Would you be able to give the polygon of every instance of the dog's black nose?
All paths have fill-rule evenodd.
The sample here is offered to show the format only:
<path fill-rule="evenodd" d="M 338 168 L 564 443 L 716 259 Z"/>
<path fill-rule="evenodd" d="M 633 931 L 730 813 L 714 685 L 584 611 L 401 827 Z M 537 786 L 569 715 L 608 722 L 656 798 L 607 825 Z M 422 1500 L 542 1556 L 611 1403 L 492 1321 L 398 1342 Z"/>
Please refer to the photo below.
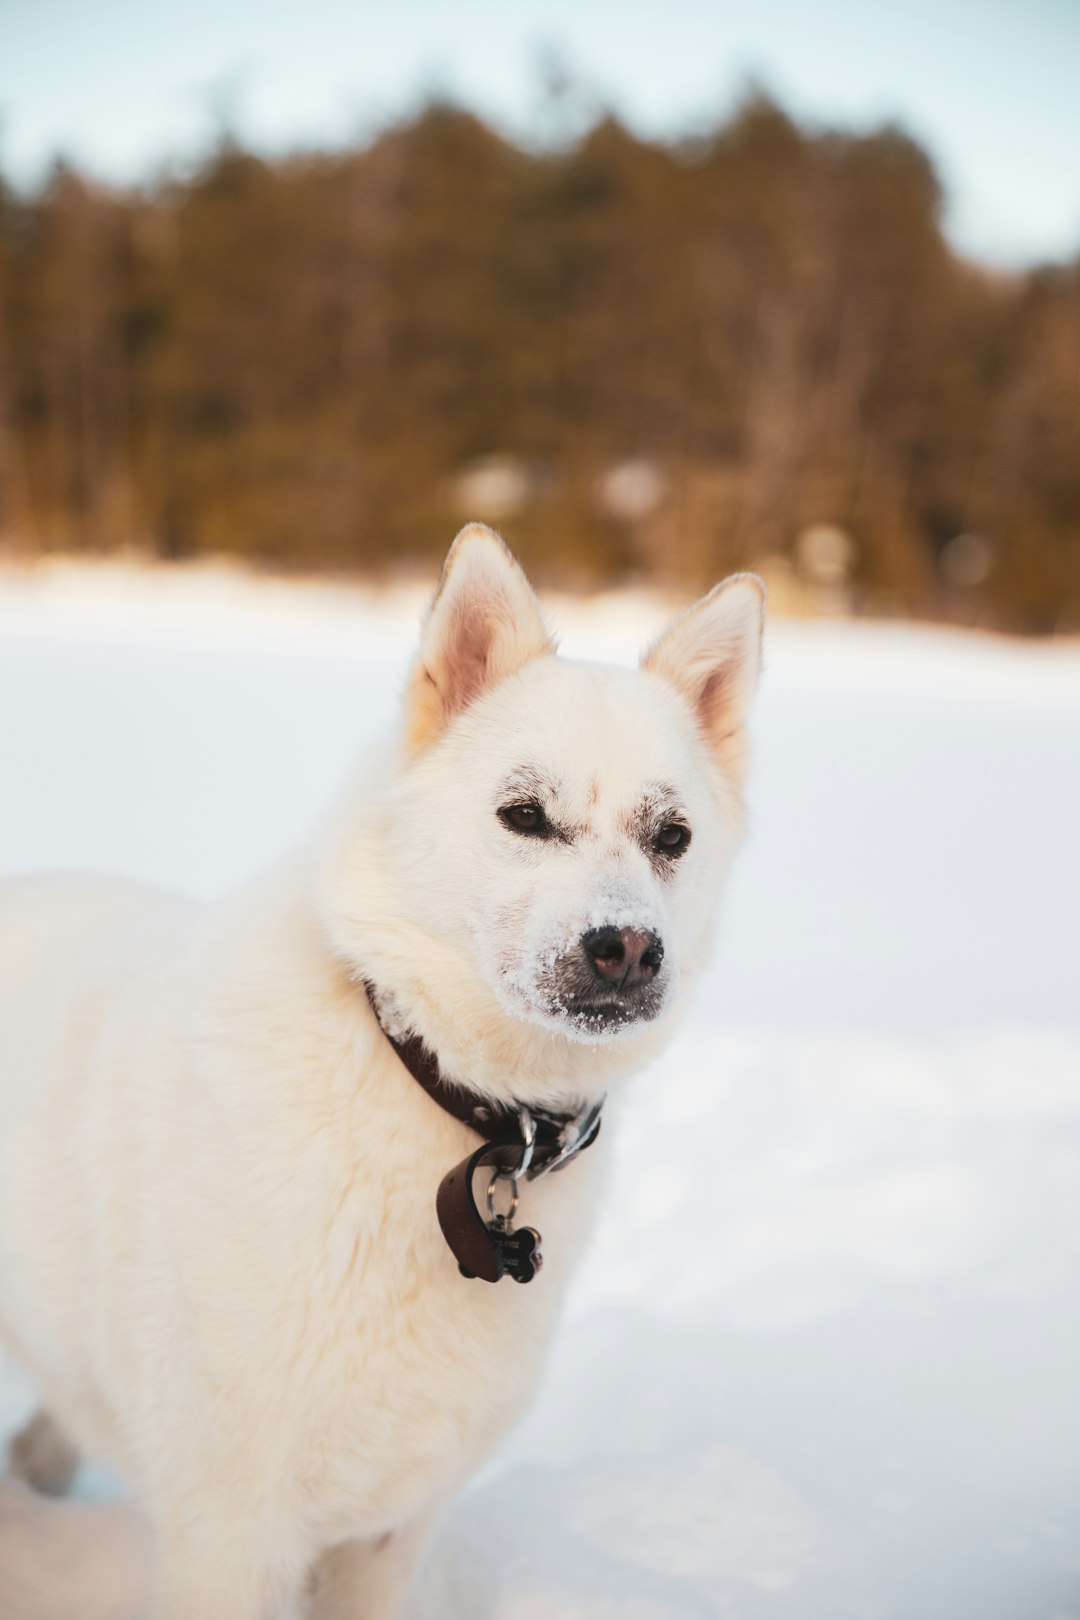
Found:
<path fill-rule="evenodd" d="M 622 987 L 629 987 L 648 983 L 659 973 L 665 953 L 659 935 L 639 929 L 611 927 L 594 928 L 582 937 L 582 947 L 597 974 L 604 980 Z"/>

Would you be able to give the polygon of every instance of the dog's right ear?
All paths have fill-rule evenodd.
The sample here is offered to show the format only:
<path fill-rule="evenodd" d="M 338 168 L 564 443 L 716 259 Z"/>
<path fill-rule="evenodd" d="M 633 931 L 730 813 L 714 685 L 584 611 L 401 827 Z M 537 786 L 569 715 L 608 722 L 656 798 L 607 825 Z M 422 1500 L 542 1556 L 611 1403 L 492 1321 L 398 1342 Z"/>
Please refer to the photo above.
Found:
<path fill-rule="evenodd" d="M 481 524 L 470 524 L 459 533 L 451 548 L 423 630 L 420 651 L 409 681 L 406 699 L 407 731 L 410 748 L 417 753 L 438 739 L 452 719 L 478 697 L 536 657 L 554 654 L 555 646 L 525 575 L 499 536 Z"/>

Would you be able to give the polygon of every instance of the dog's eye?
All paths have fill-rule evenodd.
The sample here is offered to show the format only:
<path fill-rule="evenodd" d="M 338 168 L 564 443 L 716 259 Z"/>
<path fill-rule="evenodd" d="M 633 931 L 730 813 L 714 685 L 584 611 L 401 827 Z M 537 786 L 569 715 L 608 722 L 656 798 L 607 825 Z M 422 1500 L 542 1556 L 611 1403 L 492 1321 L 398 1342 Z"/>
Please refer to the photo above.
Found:
<path fill-rule="evenodd" d="M 524 802 L 503 807 L 498 812 L 500 818 L 507 827 L 521 834 L 535 836 L 544 836 L 549 832 L 550 826 L 542 808 L 536 802 Z"/>
<path fill-rule="evenodd" d="M 668 856 L 678 856 L 687 848 L 691 837 L 690 829 L 685 825 L 672 822 L 661 827 L 654 838 L 654 846 L 656 850 Z"/>

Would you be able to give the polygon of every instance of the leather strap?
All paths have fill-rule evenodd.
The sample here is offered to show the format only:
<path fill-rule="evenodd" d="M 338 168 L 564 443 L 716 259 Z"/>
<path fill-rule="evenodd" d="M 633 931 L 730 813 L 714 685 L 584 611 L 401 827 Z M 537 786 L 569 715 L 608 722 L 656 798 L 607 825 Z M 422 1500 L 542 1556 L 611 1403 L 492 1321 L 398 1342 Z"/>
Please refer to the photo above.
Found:
<path fill-rule="evenodd" d="M 388 1031 L 379 1014 L 375 987 L 365 979 L 365 989 L 380 1027 L 405 1067 L 426 1093 L 446 1112 L 490 1140 L 520 1133 L 518 1111 L 482 1097 L 464 1087 L 448 1081 L 443 1077 L 437 1056 L 425 1046 L 420 1036 L 415 1034 L 399 1037 Z"/>
<path fill-rule="evenodd" d="M 407 1071 L 437 1105 L 484 1138 L 484 1145 L 448 1172 L 440 1184 L 435 1203 L 440 1227 L 463 1275 L 497 1283 L 509 1271 L 520 1281 L 529 1281 L 541 1264 L 538 1234 L 528 1228 L 514 1235 L 506 1224 L 500 1229 L 483 1220 L 473 1193 L 473 1177 L 481 1169 L 508 1174 L 519 1169 L 528 1150 L 521 1109 L 498 1104 L 444 1078 L 437 1057 L 415 1033 L 400 1038 L 389 1031 L 380 1018 L 375 989 L 369 981 L 363 982 L 379 1026 Z M 550 1170 L 560 1170 L 596 1139 L 600 1126 L 600 1103 L 595 1108 L 563 1113 L 529 1106 L 527 1113 L 535 1134 L 526 1174 L 529 1179 Z"/>
<path fill-rule="evenodd" d="M 473 1188 L 474 1175 L 481 1169 L 512 1171 L 520 1161 L 521 1146 L 509 1140 L 503 1143 L 487 1143 L 447 1173 L 438 1187 L 436 1206 L 440 1227 L 463 1275 L 493 1282 L 500 1281 L 506 1270 L 502 1247 L 478 1210 Z"/>

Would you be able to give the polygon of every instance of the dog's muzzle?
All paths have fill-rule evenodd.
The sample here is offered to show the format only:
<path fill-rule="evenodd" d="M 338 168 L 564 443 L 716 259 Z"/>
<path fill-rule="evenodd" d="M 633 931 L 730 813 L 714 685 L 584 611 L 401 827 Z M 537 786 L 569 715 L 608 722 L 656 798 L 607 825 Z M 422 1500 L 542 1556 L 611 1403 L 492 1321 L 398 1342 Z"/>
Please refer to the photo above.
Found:
<path fill-rule="evenodd" d="M 582 935 L 576 947 L 558 956 L 541 985 L 551 1008 L 580 1034 L 601 1036 L 657 1017 L 665 995 L 663 942 L 655 931 L 611 924 L 592 928 Z"/>

